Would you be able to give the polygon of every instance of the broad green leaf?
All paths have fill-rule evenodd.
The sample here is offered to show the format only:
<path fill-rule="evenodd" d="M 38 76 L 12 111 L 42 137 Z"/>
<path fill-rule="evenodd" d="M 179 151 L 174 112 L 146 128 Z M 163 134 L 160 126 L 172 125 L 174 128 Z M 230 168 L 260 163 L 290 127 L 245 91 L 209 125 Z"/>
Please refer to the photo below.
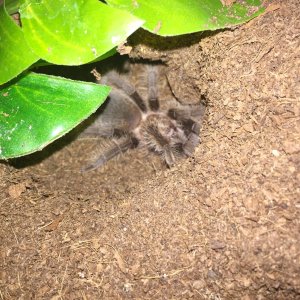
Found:
<path fill-rule="evenodd" d="M 104 101 L 110 92 L 110 88 L 106 86 L 91 83 L 74 81 L 59 77 L 42 75 L 42 74 L 29 73 L 20 79 L 16 83 L 0 88 L 0 159 L 5 159 L 25 155 L 41 149 L 51 142 L 62 136 L 69 131 L 95 111 Z"/>
<path fill-rule="evenodd" d="M 144 0 L 105 0 L 111 6 L 125 10 L 146 21 L 143 27 L 149 31 L 164 36 L 180 35 L 199 31 L 220 29 L 243 23 L 260 14 L 263 10 L 260 0 L 247 0 L 239 1 L 231 6 L 223 6 L 220 0 Z"/>
<path fill-rule="evenodd" d="M 11 18 L 7 13 L 3 3 L 0 7 L 0 64 L 1 68 L 0 73 L 0 85 L 10 80 L 18 75 L 39 59 L 31 50 L 27 45 L 23 35 L 22 29 L 14 23 L 14 22 Z"/>
<path fill-rule="evenodd" d="M 20 5 L 20 1 L 18 0 L 6 0 L 5 2 L 5 6 L 6 10 L 9 14 L 13 14 L 17 12 L 18 12 L 19 7 Z M 0 0 L 0 4 L 1 2 L 1 0 Z"/>
<path fill-rule="evenodd" d="M 96 59 L 95 60 L 90 62 L 90 63 L 94 63 L 100 61 L 101 61 L 114 55 L 117 54 L 117 48 L 115 47 L 104 54 L 100 56 Z M 39 60 L 39 61 L 32 65 L 31 69 L 33 70 L 37 68 L 51 65 L 54 65 L 50 63 L 43 60 Z"/>
<path fill-rule="evenodd" d="M 143 24 L 143 21 L 126 12 L 106 5 L 96 0 L 51 0 L 35 1 L 25 0 L 20 9 L 21 17 L 23 28 L 27 42 L 36 54 L 43 59 L 54 64 L 71 65 L 80 65 L 94 60 L 122 42 L 139 27 Z"/>

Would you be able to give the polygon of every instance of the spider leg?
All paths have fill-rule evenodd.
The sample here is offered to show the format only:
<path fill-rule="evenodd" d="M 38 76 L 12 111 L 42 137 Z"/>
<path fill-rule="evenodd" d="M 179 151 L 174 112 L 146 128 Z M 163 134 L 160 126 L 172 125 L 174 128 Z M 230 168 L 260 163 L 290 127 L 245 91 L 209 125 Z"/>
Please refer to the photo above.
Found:
<path fill-rule="evenodd" d="M 181 123 L 182 129 L 183 129 L 187 139 L 182 145 L 182 150 L 186 156 L 191 156 L 194 152 L 195 148 L 199 145 L 200 141 L 199 135 L 201 126 L 204 117 L 206 106 L 201 103 L 197 105 L 192 105 L 182 106 L 182 105 L 178 108 L 173 108 L 168 111 L 168 116 L 176 121 Z"/>
<path fill-rule="evenodd" d="M 89 165 L 83 168 L 81 171 L 84 172 L 90 171 L 100 167 L 107 163 L 108 161 L 117 156 L 120 154 L 124 153 L 131 148 L 135 147 L 136 145 L 136 140 L 130 137 L 128 138 L 127 138 L 121 142 L 115 142 L 114 146 L 108 150 L 103 153 L 96 161 Z"/>
<path fill-rule="evenodd" d="M 186 135 L 186 140 L 182 143 L 181 148 L 184 154 L 188 156 L 192 156 L 196 147 L 199 145 L 200 141 L 199 135 L 200 133 L 200 124 L 197 122 L 191 119 L 185 119 L 181 120 L 181 125 L 184 132 L 185 137 Z"/>
<path fill-rule="evenodd" d="M 174 154 L 170 147 L 169 147 L 165 150 L 164 155 L 165 153 L 165 161 L 168 167 L 172 167 L 175 163 L 175 161 L 176 159 Z"/>
<path fill-rule="evenodd" d="M 197 122 L 191 119 L 184 119 L 180 122 L 182 122 L 182 126 L 187 135 L 192 132 L 198 135 L 200 134 L 200 124 Z"/>
<path fill-rule="evenodd" d="M 148 71 L 148 102 L 149 106 L 152 111 L 157 111 L 159 108 L 158 93 L 157 89 L 158 83 L 158 69 L 156 68 L 152 65 L 148 65 L 147 67 Z"/>
<path fill-rule="evenodd" d="M 197 105 L 190 105 L 191 113 L 191 117 L 197 120 L 200 125 L 203 121 L 206 109 L 206 105 L 202 103 L 201 103 Z"/>
<path fill-rule="evenodd" d="M 183 152 L 188 156 L 192 156 L 194 152 L 196 147 L 199 145 L 200 141 L 199 135 L 195 133 L 192 130 L 188 136 L 186 141 L 182 146 Z"/>
<path fill-rule="evenodd" d="M 202 123 L 204 116 L 206 108 L 206 106 L 205 105 L 201 103 L 197 105 L 181 105 L 177 103 L 178 107 L 179 108 L 172 108 L 168 110 L 168 115 L 171 119 L 178 120 L 183 120 L 191 118 L 195 119 L 200 124 Z"/>
<path fill-rule="evenodd" d="M 162 135 L 155 126 L 150 126 L 148 129 L 148 133 L 154 138 L 155 142 L 155 144 L 151 145 L 154 149 L 154 150 L 158 152 L 163 153 L 165 161 L 168 166 L 169 167 L 173 166 L 175 162 L 175 156 L 171 147 L 170 142 L 167 138 Z"/>
<path fill-rule="evenodd" d="M 129 82 L 121 77 L 117 72 L 113 70 L 106 74 L 101 81 L 101 83 L 114 85 L 118 88 L 124 91 L 133 101 L 139 108 L 142 112 L 146 112 L 147 110 L 146 104 L 133 85 Z"/>
<path fill-rule="evenodd" d="M 199 145 L 200 141 L 199 135 L 200 133 L 201 123 L 202 123 L 206 107 L 202 104 L 198 105 L 194 105 L 182 106 L 182 105 L 178 108 L 173 108 L 168 110 L 168 116 L 173 119 L 180 123 L 184 132 L 186 137 L 186 141 L 181 145 L 181 149 L 186 156 L 192 156 L 194 152 L 196 147 Z"/>

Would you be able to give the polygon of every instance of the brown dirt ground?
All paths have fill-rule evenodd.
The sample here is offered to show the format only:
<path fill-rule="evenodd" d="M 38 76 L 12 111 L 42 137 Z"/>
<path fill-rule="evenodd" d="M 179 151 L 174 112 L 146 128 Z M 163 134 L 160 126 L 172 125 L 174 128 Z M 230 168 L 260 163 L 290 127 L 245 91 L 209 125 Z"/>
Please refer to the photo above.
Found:
<path fill-rule="evenodd" d="M 168 63 L 170 83 L 176 96 L 184 102 L 193 102 L 203 94 L 209 99 L 208 115 L 202 130 L 202 141 L 193 158 L 181 162 L 172 169 L 163 168 L 158 159 L 134 151 L 116 161 L 109 162 L 103 169 L 83 174 L 79 172 L 95 146 L 95 141 L 69 141 L 64 139 L 36 155 L 18 160 L 15 166 L 0 164 L 0 299 L 268 299 L 300 299 L 300 227 L 299 223 L 300 197 L 300 73 L 300 13 L 298 0 L 273 2 L 268 13 L 238 28 L 209 34 L 178 38 L 179 48 L 142 32 L 136 33 L 131 42 L 135 46 L 131 56 L 136 57 L 160 58 Z M 139 35 L 145 35 L 146 43 L 138 45 Z"/>

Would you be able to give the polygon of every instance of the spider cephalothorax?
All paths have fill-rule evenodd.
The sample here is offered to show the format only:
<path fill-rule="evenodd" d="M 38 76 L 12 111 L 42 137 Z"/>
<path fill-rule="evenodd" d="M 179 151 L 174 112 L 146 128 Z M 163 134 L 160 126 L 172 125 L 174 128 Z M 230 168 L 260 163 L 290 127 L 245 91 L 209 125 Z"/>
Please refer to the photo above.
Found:
<path fill-rule="evenodd" d="M 154 153 L 161 155 L 168 166 L 172 166 L 178 157 L 187 157 L 192 155 L 195 148 L 199 143 L 200 126 L 202 122 L 205 110 L 205 105 L 199 102 L 199 105 L 183 105 L 179 103 L 174 99 L 164 101 L 164 109 L 159 101 L 158 92 L 158 84 L 159 80 L 158 67 L 154 65 L 146 65 L 147 75 L 147 90 L 148 98 L 146 103 L 132 84 L 121 76 L 115 71 L 110 71 L 102 78 L 101 83 L 112 85 L 112 91 L 109 98 L 102 111 L 92 125 L 83 132 L 86 134 L 94 134 L 110 138 L 115 138 L 114 146 L 102 153 L 97 160 L 84 170 L 90 170 L 99 167 L 112 158 L 126 151 L 131 148 L 139 147 L 143 147 Z"/>

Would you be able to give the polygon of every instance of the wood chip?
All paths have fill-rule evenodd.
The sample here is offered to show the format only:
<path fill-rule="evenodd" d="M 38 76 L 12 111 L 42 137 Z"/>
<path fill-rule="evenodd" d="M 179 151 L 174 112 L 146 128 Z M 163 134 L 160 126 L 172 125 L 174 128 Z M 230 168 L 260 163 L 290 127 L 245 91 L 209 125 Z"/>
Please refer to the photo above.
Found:
<path fill-rule="evenodd" d="M 125 263 L 123 259 L 117 250 L 114 251 L 114 256 L 120 269 L 123 273 L 127 273 L 128 271 L 125 265 Z"/>
<path fill-rule="evenodd" d="M 132 47 L 127 45 L 126 46 L 127 41 L 124 41 L 124 42 L 118 45 L 117 50 L 120 55 L 125 55 L 130 54 L 131 50 L 132 52 Z"/>
<path fill-rule="evenodd" d="M 24 182 L 20 183 L 9 186 L 8 190 L 9 196 L 13 198 L 14 199 L 16 199 L 20 197 L 22 193 L 24 193 L 26 190 L 26 184 L 27 183 Z"/>

